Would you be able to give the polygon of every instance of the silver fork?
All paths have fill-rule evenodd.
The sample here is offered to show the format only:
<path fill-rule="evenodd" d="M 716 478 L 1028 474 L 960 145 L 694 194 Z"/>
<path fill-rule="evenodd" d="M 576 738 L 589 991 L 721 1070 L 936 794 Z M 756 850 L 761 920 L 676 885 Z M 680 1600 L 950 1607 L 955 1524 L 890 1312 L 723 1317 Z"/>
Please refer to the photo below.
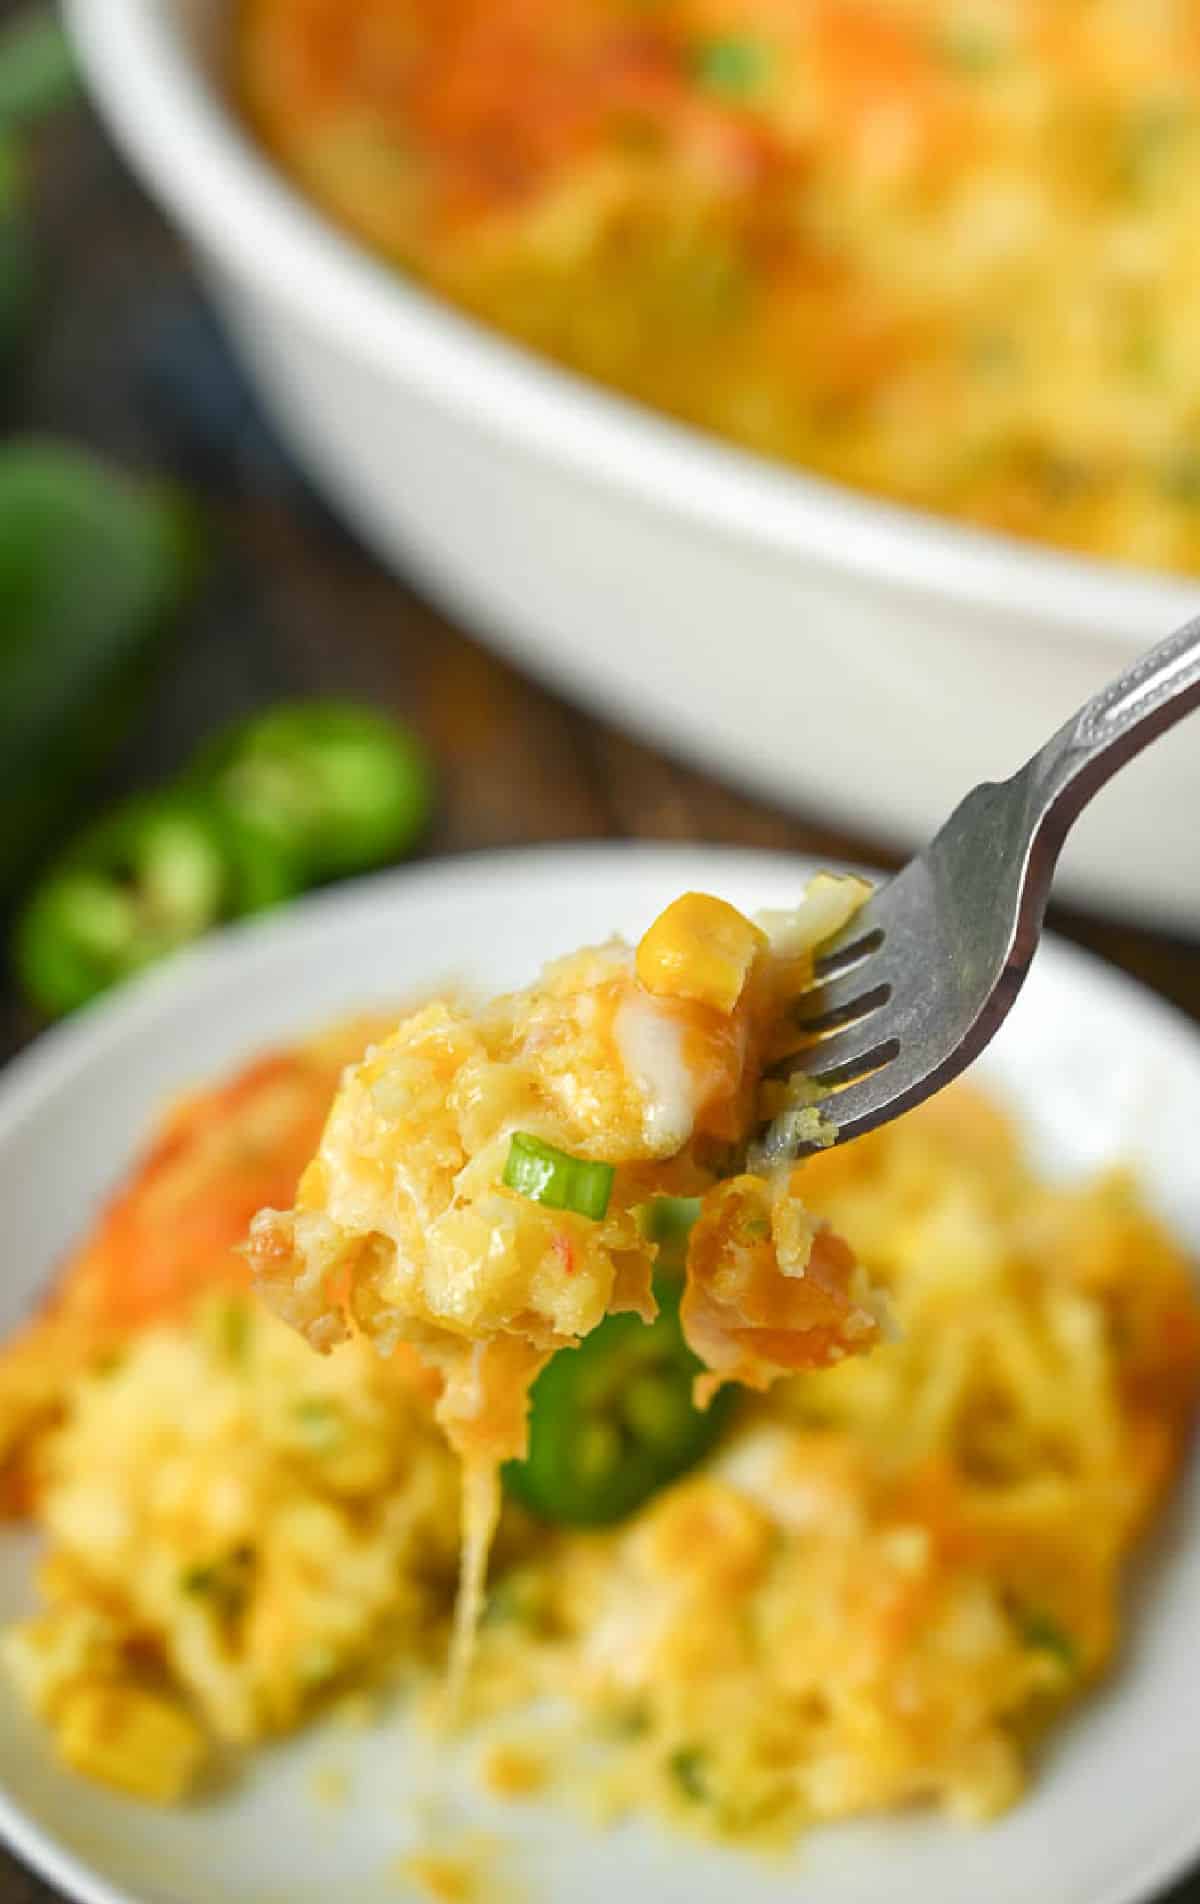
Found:
<path fill-rule="evenodd" d="M 812 986 L 797 1002 L 797 1048 L 779 1069 L 806 1077 L 835 1094 L 824 1107 L 841 1143 L 891 1119 L 933 1094 L 967 1067 L 993 1037 L 1016 999 L 1037 947 L 1056 861 L 1069 829 L 1098 789 L 1145 746 L 1200 705 L 1200 622 L 1199 616 L 1141 657 L 1085 705 L 1011 779 L 979 785 L 962 801 L 928 847 L 882 887 L 814 963 Z M 797 1155 L 813 1146 L 795 1143 L 796 1113 L 786 1111 L 767 1125 L 754 1150 L 761 1161 Z"/>

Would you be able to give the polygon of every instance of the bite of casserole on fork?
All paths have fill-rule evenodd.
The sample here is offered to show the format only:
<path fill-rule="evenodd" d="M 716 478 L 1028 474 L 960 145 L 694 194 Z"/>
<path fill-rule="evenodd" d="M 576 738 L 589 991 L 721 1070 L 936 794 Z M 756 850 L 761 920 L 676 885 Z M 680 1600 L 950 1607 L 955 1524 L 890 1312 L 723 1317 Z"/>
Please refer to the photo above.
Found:
<path fill-rule="evenodd" d="M 790 1012 L 818 946 L 840 931 L 870 890 L 860 879 L 818 874 L 795 911 L 749 919 L 721 899 L 689 892 L 666 908 L 634 949 L 617 939 L 551 963 L 532 986 L 473 1009 L 454 999 L 426 1004 L 344 1074 L 316 1155 L 302 1176 L 293 1210 L 260 1212 L 246 1247 L 258 1288 L 271 1307 L 321 1349 L 362 1330 L 386 1353 L 408 1342 L 442 1379 L 438 1418 L 459 1452 L 497 1462 L 524 1454 L 528 1388 L 552 1354 L 577 1344 L 613 1311 L 655 1315 L 654 1274 L 662 1235 L 684 1211 L 690 1231 L 680 1312 L 684 1335 L 706 1370 L 696 1381 L 701 1405 L 729 1380 L 761 1389 L 785 1371 L 827 1365 L 874 1346 L 884 1323 L 878 1298 L 845 1242 L 803 1210 L 801 1170 L 786 1164 L 758 1174 L 747 1163 L 748 1144 L 763 1118 L 778 1113 L 786 1086 L 764 1075 L 793 1041 Z M 819 1132 L 819 1107 L 799 1109 Z"/>

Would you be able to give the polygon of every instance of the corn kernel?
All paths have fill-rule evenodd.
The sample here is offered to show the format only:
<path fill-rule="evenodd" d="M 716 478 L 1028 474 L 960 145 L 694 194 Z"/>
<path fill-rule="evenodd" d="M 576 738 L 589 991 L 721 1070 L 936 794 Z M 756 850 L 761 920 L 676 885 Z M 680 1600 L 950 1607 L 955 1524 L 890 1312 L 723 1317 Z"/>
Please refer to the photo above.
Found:
<path fill-rule="evenodd" d="M 736 1007 L 759 950 L 767 943 L 764 933 L 731 905 L 713 896 L 692 892 L 679 897 L 653 922 L 638 945 L 636 962 L 637 976 L 647 990 L 657 995 L 687 998 L 730 1014 Z"/>
<path fill-rule="evenodd" d="M 180 1800 L 194 1784 L 206 1752 L 205 1738 L 188 1715 L 165 1699 L 127 1685 L 93 1682 L 76 1686 L 64 1699 L 55 1717 L 55 1740 L 61 1760 L 77 1773 L 151 1803 L 171 1804 Z"/>

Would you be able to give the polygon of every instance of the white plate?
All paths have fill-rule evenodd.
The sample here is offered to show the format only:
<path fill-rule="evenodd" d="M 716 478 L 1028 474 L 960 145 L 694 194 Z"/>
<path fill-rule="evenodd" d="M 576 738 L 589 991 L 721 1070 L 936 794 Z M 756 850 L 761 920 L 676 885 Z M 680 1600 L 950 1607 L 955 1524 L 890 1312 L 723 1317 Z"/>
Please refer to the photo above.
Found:
<path fill-rule="evenodd" d="M 510 1883 L 526 1904 L 650 1904 L 876 1904 L 881 1897 L 944 1904 L 1126 1904 L 1170 1878 L 1200 1847 L 1194 1768 L 1195 1713 L 1200 1707 L 1200 1475 L 1193 1466 L 1139 1592 L 1129 1656 L 1116 1680 L 1057 1737 L 1032 1796 L 999 1823 L 976 1833 L 919 1816 L 816 1833 L 784 1862 L 694 1846 L 646 1823 L 592 1836 L 553 1806 L 506 1807 L 477 1797 L 465 1764 L 439 1770 L 399 1716 L 362 1734 L 326 1729 L 261 1756 L 227 1796 L 189 1810 L 161 1815 L 90 1787 L 57 1770 L 41 1738 L 0 1686 L 0 1825 L 14 1846 L 68 1893 L 100 1904 L 404 1904 L 394 1862 L 428 1832 L 421 1819 L 432 1802 L 446 1831 L 475 1826 L 499 1840 L 489 1903 Z M 635 934 L 661 904 L 685 887 L 706 886 L 747 907 L 785 904 L 798 893 L 804 868 L 773 855 L 609 846 L 458 860 L 344 889 L 216 942 L 45 1039 L 12 1066 L 0 1090 L 0 1197 L 8 1243 L 0 1326 L 15 1324 L 131 1158 L 166 1095 L 349 1008 L 390 1001 L 451 976 L 499 987 L 525 980 L 545 957 L 620 929 Z M 1189 1025 L 1130 983 L 1063 946 L 1044 947 L 1024 996 L 981 1070 L 1020 1109 L 1053 1168 L 1074 1173 L 1120 1155 L 1134 1160 L 1154 1201 L 1200 1251 L 1200 1182 L 1193 1149 L 1200 1124 L 1200 1040 Z M 27 1605 L 28 1541 L 11 1533 L 0 1539 L 0 1616 Z M 336 1811 L 314 1801 L 313 1772 L 329 1767 L 347 1775 L 348 1801 Z"/>

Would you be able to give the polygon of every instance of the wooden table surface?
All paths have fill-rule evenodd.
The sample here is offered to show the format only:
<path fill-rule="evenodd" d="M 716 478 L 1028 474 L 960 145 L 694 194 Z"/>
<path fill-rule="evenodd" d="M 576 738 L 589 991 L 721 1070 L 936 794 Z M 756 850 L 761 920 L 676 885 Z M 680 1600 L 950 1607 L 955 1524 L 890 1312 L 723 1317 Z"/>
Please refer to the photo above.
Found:
<path fill-rule="evenodd" d="M 214 560 L 202 597 L 187 616 L 161 687 L 111 777 L 112 792 L 146 784 L 174 768 L 212 724 L 285 694 L 334 692 L 365 697 L 408 718 L 423 732 L 440 762 L 443 801 L 428 851 L 435 855 L 539 841 L 630 837 L 751 844 L 888 864 L 888 855 L 873 841 L 840 833 L 817 814 L 787 814 L 748 798 L 571 707 L 495 658 L 403 584 L 381 571 L 308 490 L 258 417 L 220 342 L 178 243 L 123 169 L 86 108 L 78 106 L 40 134 L 34 153 L 41 273 L 38 321 L 3 397 L 7 430 L 66 434 L 136 467 L 171 472 L 202 495 L 212 531 Z M 1196 947 L 1120 925 L 1059 913 L 1057 928 L 1112 959 L 1200 1018 L 1200 955 Z M 0 1904 L 44 1904 L 56 1895 L 0 1851 Z M 7 981 L 0 985 L 0 1058 L 14 1052 L 36 1028 Z M 1172 1894 L 1173 1904 L 1200 1904 L 1200 1877 Z"/>

